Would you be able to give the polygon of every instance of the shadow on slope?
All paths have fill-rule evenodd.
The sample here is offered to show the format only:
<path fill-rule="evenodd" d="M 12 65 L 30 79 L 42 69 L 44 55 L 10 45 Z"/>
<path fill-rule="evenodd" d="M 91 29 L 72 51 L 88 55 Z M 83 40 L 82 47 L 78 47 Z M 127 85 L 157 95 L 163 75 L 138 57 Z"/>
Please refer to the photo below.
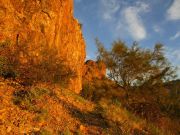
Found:
<path fill-rule="evenodd" d="M 102 113 L 97 113 L 99 112 L 95 110 L 97 109 L 96 107 L 94 111 L 90 112 L 84 112 L 82 111 L 72 104 L 65 101 L 56 96 L 55 95 L 56 100 L 66 108 L 71 116 L 76 118 L 77 119 L 82 123 L 89 126 L 94 126 L 99 127 L 105 129 L 106 129 L 110 126 L 109 125 L 107 121 L 101 114 Z"/>

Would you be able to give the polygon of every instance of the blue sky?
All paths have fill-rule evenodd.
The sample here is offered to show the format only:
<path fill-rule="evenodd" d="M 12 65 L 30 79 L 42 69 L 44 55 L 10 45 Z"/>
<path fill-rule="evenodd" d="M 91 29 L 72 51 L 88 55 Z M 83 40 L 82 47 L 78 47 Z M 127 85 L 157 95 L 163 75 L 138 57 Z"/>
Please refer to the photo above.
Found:
<path fill-rule="evenodd" d="M 114 40 L 120 39 L 124 41 L 130 46 L 136 40 L 139 44 L 139 45 L 145 48 L 152 48 L 155 44 L 160 42 L 165 45 L 166 55 L 171 63 L 179 68 L 178 73 L 180 76 L 180 0 L 74 0 L 75 10 L 75 17 L 78 18 L 79 22 L 83 24 L 83 33 L 86 43 L 87 59 L 96 59 L 96 49 L 95 40 L 96 36 L 108 49 Z"/>

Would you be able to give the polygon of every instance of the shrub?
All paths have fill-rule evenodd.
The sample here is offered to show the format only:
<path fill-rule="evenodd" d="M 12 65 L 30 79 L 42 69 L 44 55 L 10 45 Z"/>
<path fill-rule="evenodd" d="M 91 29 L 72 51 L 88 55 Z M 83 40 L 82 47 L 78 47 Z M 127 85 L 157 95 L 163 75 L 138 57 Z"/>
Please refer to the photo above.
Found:
<path fill-rule="evenodd" d="M 52 135 L 51 132 L 45 129 L 41 129 L 40 131 L 33 131 L 29 134 L 32 135 Z"/>
<path fill-rule="evenodd" d="M 171 117 L 172 118 L 180 118 L 180 101 L 179 103 L 180 99 L 180 96 L 179 95 L 175 95 L 171 96 L 170 94 L 167 96 L 162 98 L 159 105 L 160 105 L 161 110 Z"/>
<path fill-rule="evenodd" d="M 15 79 L 18 75 L 16 71 L 15 70 L 6 57 L 0 56 L 0 76 L 1 76 L 6 79 L 10 78 Z"/>
<path fill-rule="evenodd" d="M 12 50 L 14 50 L 9 48 L 12 48 L 12 44 L 10 40 L 6 39 L 8 40 L 6 40 L 0 43 L 0 76 L 4 77 L 5 79 L 10 78 L 11 78 L 15 79 L 17 76 L 18 75 L 15 65 L 18 64 L 15 57 L 14 56 L 13 54 L 12 56 Z"/>
<path fill-rule="evenodd" d="M 38 108 L 36 107 L 36 103 L 37 99 L 38 99 L 42 96 L 46 94 L 49 94 L 50 93 L 49 90 L 41 88 L 35 87 L 37 88 L 33 88 L 29 90 L 23 90 L 15 91 L 13 95 L 13 103 L 18 106 L 22 109 L 23 109 L 37 113 L 41 113 L 42 111 Z"/>
<path fill-rule="evenodd" d="M 6 65 L 6 59 L 4 57 L 0 57 L 0 76 L 1 74 L 1 77 L 4 72 L 4 65 Z"/>
<path fill-rule="evenodd" d="M 67 128 L 68 129 L 66 129 L 61 133 L 58 134 L 60 135 L 72 135 L 71 131 Z"/>
<path fill-rule="evenodd" d="M 28 43 L 20 44 L 13 44 L 8 40 L 1 43 L 0 44 L 0 75 L 6 78 L 10 77 L 14 79 L 18 74 L 18 78 L 22 80 L 24 84 L 32 85 L 33 83 L 40 82 L 44 82 L 59 83 L 68 84 L 70 79 L 71 78 L 75 77 L 75 72 L 74 74 L 73 68 L 65 64 L 65 59 L 59 57 L 59 52 L 58 54 L 57 49 L 51 48 L 46 45 L 45 46 L 41 46 L 41 48 L 36 48 L 36 50 L 32 50 L 33 48 L 28 47 Z"/>
<path fill-rule="evenodd" d="M 106 79 L 102 80 L 98 80 L 98 79 L 91 82 L 85 81 L 83 83 L 83 88 L 81 92 L 81 95 L 86 99 L 97 102 L 102 98 L 104 98 L 108 99 L 117 98 L 119 93 L 120 92 L 115 92 L 121 89 L 115 84 L 115 83 L 110 80 Z"/>
<path fill-rule="evenodd" d="M 164 135 L 164 133 L 157 127 L 152 124 L 148 124 L 148 128 L 149 132 L 153 135 Z M 168 133 L 166 134 L 168 135 Z"/>
<path fill-rule="evenodd" d="M 83 90 L 82 88 L 81 94 L 85 99 L 92 100 L 93 96 L 93 94 L 95 90 L 94 86 L 92 84 L 88 83 L 85 82 L 83 85 Z"/>
<path fill-rule="evenodd" d="M 47 120 L 48 118 L 48 111 L 44 109 L 40 109 L 42 110 L 39 110 L 38 114 L 34 119 L 34 121 L 43 122 Z"/>
<path fill-rule="evenodd" d="M 134 102 L 130 104 L 126 108 L 138 116 L 139 116 L 146 119 L 146 120 L 155 122 L 156 121 L 160 119 L 161 116 L 162 118 L 162 112 L 160 110 L 159 106 L 155 103 L 150 103 L 146 101 L 147 102 L 141 102 L 135 101 L 137 102 Z"/>

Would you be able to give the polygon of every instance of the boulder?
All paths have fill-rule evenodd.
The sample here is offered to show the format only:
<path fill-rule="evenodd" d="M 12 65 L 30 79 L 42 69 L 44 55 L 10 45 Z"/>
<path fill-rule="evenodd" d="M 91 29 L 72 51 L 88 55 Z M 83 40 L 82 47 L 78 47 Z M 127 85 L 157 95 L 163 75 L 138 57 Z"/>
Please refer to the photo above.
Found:
<path fill-rule="evenodd" d="M 99 79 L 100 80 L 104 78 L 105 78 L 106 74 L 106 68 L 105 64 L 101 61 L 96 61 L 96 62 L 92 60 L 87 60 L 85 63 L 85 64 L 83 72 L 83 79 L 85 79 L 89 81 L 91 81 L 95 79 Z"/>

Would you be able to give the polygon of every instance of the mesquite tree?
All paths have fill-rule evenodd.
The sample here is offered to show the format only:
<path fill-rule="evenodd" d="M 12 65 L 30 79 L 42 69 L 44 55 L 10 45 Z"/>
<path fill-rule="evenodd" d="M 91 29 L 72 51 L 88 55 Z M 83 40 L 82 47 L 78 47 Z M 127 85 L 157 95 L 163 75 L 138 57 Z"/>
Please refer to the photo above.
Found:
<path fill-rule="evenodd" d="M 130 89 L 134 87 L 139 87 L 144 85 L 153 86 L 160 84 L 163 84 L 164 81 L 173 77 L 175 77 L 174 71 L 169 63 L 166 58 L 163 52 L 163 45 L 161 44 L 157 44 L 155 45 L 153 50 L 140 48 L 136 42 L 134 42 L 132 46 L 128 47 L 125 43 L 119 40 L 114 42 L 111 49 L 107 50 L 99 40 L 96 40 L 96 42 L 98 50 L 98 59 L 99 59 L 103 60 L 107 67 L 108 71 L 108 76 L 118 84 L 124 88 L 125 89 Z"/>

